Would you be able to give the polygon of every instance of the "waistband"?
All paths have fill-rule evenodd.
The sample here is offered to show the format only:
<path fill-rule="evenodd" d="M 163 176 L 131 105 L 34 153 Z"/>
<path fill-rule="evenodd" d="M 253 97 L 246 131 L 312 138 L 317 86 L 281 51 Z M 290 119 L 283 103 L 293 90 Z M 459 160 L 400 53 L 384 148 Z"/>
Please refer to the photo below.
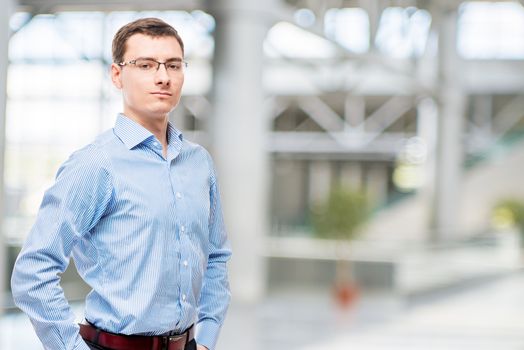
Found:
<path fill-rule="evenodd" d="M 184 350 L 186 344 L 194 339 L 194 325 L 187 330 L 181 334 L 166 336 L 153 336 L 131 335 L 126 335 L 113 333 L 102 330 L 89 323 L 80 323 L 80 334 L 84 340 L 103 347 L 109 348 L 113 350 Z"/>

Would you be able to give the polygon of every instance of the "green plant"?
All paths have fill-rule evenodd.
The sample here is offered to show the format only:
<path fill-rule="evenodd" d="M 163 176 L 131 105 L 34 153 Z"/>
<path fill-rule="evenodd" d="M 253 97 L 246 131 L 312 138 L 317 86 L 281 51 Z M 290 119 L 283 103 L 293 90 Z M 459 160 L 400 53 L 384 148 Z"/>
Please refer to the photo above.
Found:
<path fill-rule="evenodd" d="M 503 227 L 508 226 L 512 226 L 518 229 L 519 232 L 521 245 L 524 245 L 524 201 L 514 198 L 507 198 L 499 201 L 495 206 L 493 213 L 493 218 L 496 224 Z"/>
<path fill-rule="evenodd" d="M 345 307 L 350 306 L 358 293 L 358 289 L 352 281 L 348 248 L 346 243 L 355 237 L 358 233 L 361 227 L 367 219 L 369 214 L 369 204 L 366 195 L 361 191 L 351 189 L 338 186 L 331 190 L 326 201 L 318 204 L 313 207 L 311 215 L 313 227 L 315 232 L 318 237 L 336 240 L 336 253 L 337 257 L 336 268 L 336 279 L 334 289 L 334 294 L 339 305 Z"/>
<path fill-rule="evenodd" d="M 339 240 L 350 240 L 355 237 L 359 229 L 367 219 L 369 213 L 367 196 L 361 191 L 355 190 L 348 188 L 337 186 L 331 190 L 326 201 L 314 206 L 312 212 L 312 222 L 316 235 L 321 238 L 327 238 Z"/>

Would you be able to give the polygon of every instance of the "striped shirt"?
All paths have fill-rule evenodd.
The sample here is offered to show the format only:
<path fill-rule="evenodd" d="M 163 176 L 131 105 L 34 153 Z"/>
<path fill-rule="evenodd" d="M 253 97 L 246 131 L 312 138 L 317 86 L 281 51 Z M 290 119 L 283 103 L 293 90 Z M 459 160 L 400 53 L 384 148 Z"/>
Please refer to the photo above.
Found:
<path fill-rule="evenodd" d="M 79 330 L 59 282 L 72 256 L 80 276 L 93 288 L 85 300 L 85 318 L 98 327 L 112 333 L 160 335 L 170 331 L 182 332 L 196 322 L 196 341 L 213 350 L 230 300 L 226 266 L 231 253 L 225 230 L 215 174 L 211 158 L 205 149 L 184 139 L 182 134 L 169 123 L 167 133 L 168 141 L 167 156 L 164 160 L 161 145 L 153 134 L 127 117 L 119 115 L 114 128 L 103 133 L 92 143 L 74 153 L 58 170 L 55 183 L 45 194 L 35 223 L 15 264 L 11 282 L 14 301 L 29 317 L 45 349 L 89 349 L 79 335 Z"/>

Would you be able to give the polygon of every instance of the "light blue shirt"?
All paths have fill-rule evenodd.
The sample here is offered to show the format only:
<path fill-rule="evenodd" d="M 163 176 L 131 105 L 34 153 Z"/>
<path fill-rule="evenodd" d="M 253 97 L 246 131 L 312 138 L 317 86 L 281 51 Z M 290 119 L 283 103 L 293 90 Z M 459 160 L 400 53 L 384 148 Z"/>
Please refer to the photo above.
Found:
<path fill-rule="evenodd" d="M 85 318 L 100 328 L 114 333 L 159 335 L 172 330 L 182 332 L 196 322 L 196 341 L 213 350 L 230 301 L 226 264 L 231 254 L 224 226 L 219 194 L 212 160 L 205 149 L 184 139 L 178 130 L 169 124 L 167 158 L 163 158 L 161 145 L 153 134 L 127 117 L 119 115 L 114 128 L 100 135 L 94 142 L 74 153 L 59 169 L 55 183 L 45 194 L 35 223 L 15 264 L 11 282 L 14 301 L 29 317 L 45 349 L 56 350 L 89 349 L 81 337 L 72 312 L 60 286 L 60 274 L 65 271 L 72 256 L 80 276 L 92 287 L 85 304 Z"/>

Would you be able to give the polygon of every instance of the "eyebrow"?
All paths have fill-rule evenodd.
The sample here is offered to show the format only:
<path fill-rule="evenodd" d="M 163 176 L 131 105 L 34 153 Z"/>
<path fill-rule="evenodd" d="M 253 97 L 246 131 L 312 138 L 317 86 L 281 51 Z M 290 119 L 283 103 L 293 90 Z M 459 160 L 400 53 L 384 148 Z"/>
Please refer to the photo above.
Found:
<path fill-rule="evenodd" d="M 183 59 L 179 57 L 174 57 L 166 60 L 165 62 L 172 62 L 174 61 L 179 62 L 183 62 Z M 150 57 L 139 57 L 136 59 L 148 59 L 158 61 L 156 58 Z"/>

